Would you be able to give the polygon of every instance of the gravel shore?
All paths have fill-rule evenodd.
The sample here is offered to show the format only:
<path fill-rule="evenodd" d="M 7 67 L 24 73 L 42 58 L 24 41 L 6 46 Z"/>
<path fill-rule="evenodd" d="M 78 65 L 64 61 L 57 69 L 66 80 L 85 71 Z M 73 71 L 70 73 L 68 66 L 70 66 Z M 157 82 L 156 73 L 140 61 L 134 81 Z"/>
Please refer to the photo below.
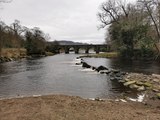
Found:
<path fill-rule="evenodd" d="M 160 108 L 158 107 L 154 107 L 135 102 L 117 102 L 113 100 L 95 101 L 91 100 L 83 99 L 79 97 L 66 96 L 62 95 L 54 95 L 50 96 L 31 97 L 21 98 L 17 98 L 5 100 L 0 100 L 0 120 L 160 120 Z"/>

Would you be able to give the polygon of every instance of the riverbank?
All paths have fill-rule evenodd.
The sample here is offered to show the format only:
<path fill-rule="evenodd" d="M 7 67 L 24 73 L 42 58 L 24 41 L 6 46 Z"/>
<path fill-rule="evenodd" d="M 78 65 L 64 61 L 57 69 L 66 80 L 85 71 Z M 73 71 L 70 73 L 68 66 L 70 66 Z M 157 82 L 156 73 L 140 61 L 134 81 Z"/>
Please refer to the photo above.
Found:
<path fill-rule="evenodd" d="M 137 92 L 138 93 L 142 94 L 141 99 L 140 101 L 144 103 L 149 105 L 151 106 L 160 107 L 160 75 L 156 74 L 148 75 L 137 73 L 127 73 L 119 70 L 108 68 L 104 66 L 95 67 L 90 65 L 87 63 L 82 59 L 81 58 L 79 63 L 76 63 L 76 65 L 82 65 L 83 68 L 88 68 L 93 70 L 101 74 L 107 75 L 111 81 L 116 81 L 120 84 L 121 84 L 125 87 Z M 122 96 L 124 100 L 129 101 L 139 101 L 139 100 L 134 99 L 130 98 L 129 97 L 124 95 L 125 96 Z M 77 59 L 79 59 L 78 57 Z"/>
<path fill-rule="evenodd" d="M 160 75 L 156 74 L 148 75 L 136 73 L 131 73 L 127 74 L 124 78 L 125 79 L 118 81 L 121 83 L 125 86 L 130 88 L 131 89 L 139 91 L 144 93 L 145 95 L 144 100 L 143 100 L 145 104 L 148 104 L 152 106 L 160 107 Z"/>
<path fill-rule="evenodd" d="M 0 63 L 8 62 L 15 61 L 25 58 L 28 58 L 39 57 L 52 56 L 56 54 L 49 52 L 45 52 L 45 54 L 43 55 L 27 55 L 27 50 L 24 48 L 18 48 L 20 49 L 16 48 L 4 48 L 6 49 L 2 49 L 0 60 Z"/>
<path fill-rule="evenodd" d="M 3 48 L 1 52 L 0 63 L 14 61 L 28 57 L 27 56 L 27 50 L 23 48 L 4 48 L 4 50 Z"/>
<path fill-rule="evenodd" d="M 104 52 L 106 53 L 93 54 L 89 54 L 81 56 L 79 57 L 82 58 L 88 57 L 101 58 L 117 58 L 118 57 L 118 53 L 116 52 Z"/>
<path fill-rule="evenodd" d="M 60 95 L 53 95 L 51 96 L 30 97 L 26 98 L 19 98 L 4 100 L 0 100 L 0 116 L 1 120 L 54 120 L 115 120 L 122 120 L 120 119 L 127 120 L 159 120 L 160 118 L 160 109 L 158 108 L 153 108 L 140 103 L 132 102 L 126 102 L 128 103 L 121 102 L 117 102 L 112 100 L 96 101 L 89 100 L 80 98 L 81 97 L 75 97 Z"/>

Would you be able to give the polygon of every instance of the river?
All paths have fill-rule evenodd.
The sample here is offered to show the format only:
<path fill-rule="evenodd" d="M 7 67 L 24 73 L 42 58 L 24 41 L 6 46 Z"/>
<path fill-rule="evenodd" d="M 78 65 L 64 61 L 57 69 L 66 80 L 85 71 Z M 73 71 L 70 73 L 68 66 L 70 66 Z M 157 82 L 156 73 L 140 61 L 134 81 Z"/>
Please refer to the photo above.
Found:
<path fill-rule="evenodd" d="M 45 95 L 57 94 L 61 94 L 79 96 L 85 98 L 97 98 L 95 97 L 104 98 L 115 98 L 125 93 L 135 98 L 137 94 L 132 94 L 135 93 L 125 88 L 116 81 L 110 81 L 107 75 L 100 74 L 93 71 L 89 69 L 84 69 L 80 66 L 75 65 L 76 61 L 77 63 L 76 57 L 81 56 L 74 54 L 60 54 L 54 56 L 34 59 L 26 60 L 26 59 L 18 61 L 11 62 L 5 63 L 0 64 L 0 98 L 6 98 L 22 96 Z M 94 66 L 98 66 L 103 65 L 109 68 L 119 69 L 123 71 L 130 72 L 142 72 L 147 74 L 154 73 L 160 73 L 160 67 L 158 63 L 151 62 L 123 61 L 115 59 L 97 58 L 83 58 L 87 63 Z"/>

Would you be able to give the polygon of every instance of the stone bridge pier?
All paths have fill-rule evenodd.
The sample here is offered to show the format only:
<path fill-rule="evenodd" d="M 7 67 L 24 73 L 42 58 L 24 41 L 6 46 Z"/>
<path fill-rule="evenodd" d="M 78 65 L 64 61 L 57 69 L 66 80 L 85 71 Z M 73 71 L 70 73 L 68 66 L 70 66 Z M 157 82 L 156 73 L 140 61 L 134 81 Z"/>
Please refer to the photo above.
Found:
<path fill-rule="evenodd" d="M 100 47 L 99 46 L 95 46 L 95 48 L 94 49 L 97 54 L 100 52 Z"/>

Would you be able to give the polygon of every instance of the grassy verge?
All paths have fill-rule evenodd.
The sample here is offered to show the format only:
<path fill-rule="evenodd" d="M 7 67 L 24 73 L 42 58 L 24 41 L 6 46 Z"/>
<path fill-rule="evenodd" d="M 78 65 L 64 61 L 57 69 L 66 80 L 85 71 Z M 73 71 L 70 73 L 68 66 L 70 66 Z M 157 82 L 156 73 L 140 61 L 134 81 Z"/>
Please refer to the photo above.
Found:
<path fill-rule="evenodd" d="M 9 58 L 16 58 L 26 56 L 27 52 L 26 49 L 22 48 L 17 49 L 19 48 L 3 48 L 1 54 L 1 56 Z"/>
<path fill-rule="evenodd" d="M 81 58 L 85 57 L 89 57 L 102 58 L 117 58 L 118 57 L 118 53 L 116 52 L 106 52 L 104 53 L 94 54 L 90 54 L 82 56 L 80 56 Z"/>

